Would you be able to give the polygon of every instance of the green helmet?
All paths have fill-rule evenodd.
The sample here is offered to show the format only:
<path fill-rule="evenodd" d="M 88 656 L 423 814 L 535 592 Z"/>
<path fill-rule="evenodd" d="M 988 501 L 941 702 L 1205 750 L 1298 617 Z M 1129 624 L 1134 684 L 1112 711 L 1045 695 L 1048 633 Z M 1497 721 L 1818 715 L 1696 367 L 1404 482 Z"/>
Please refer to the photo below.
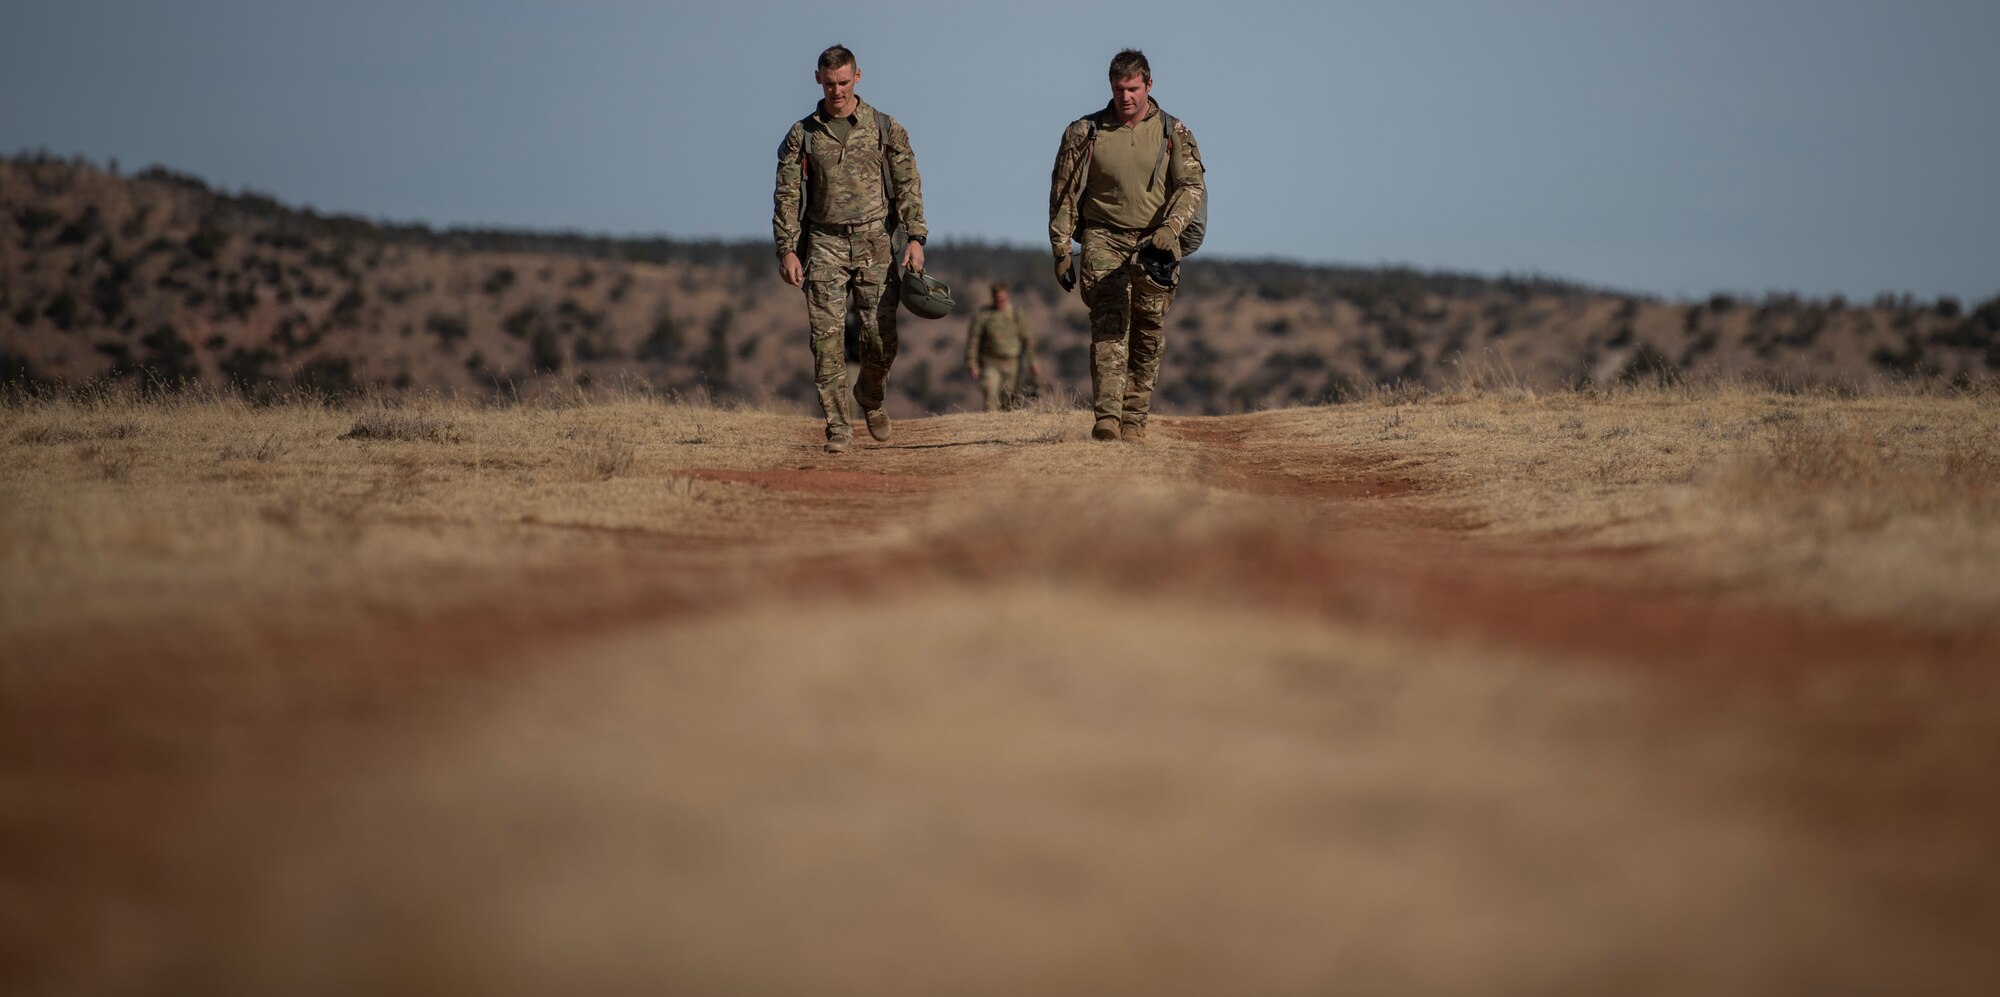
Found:
<path fill-rule="evenodd" d="M 955 304 L 949 285 L 920 271 L 911 271 L 904 274 L 901 283 L 901 300 L 904 307 L 917 316 L 932 319 L 943 318 L 951 312 Z"/>

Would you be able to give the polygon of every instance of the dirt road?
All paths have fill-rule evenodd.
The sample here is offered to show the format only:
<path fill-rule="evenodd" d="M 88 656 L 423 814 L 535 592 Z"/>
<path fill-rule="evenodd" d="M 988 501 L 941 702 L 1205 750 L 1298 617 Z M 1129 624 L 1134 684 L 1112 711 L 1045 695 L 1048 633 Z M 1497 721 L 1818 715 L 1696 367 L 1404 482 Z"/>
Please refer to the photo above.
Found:
<path fill-rule="evenodd" d="M 671 992 L 676 993 L 1988 993 L 2000 979 L 2000 801 L 1989 770 L 2000 757 L 2000 626 L 1937 626 L 1783 606 L 1694 570 L 1673 546 L 1552 542 L 1492 530 L 1424 462 L 1328 442 L 1309 414 L 1157 420 L 1147 447 L 1079 442 L 1072 412 L 1035 427 L 980 416 L 905 421 L 892 444 L 837 458 L 818 453 L 806 420 L 785 421 L 786 442 L 749 455 L 713 447 L 630 485 L 701 511 L 660 525 L 524 512 L 504 525 L 509 542 L 549 544 L 555 555 L 489 570 L 444 561 L 407 569 L 382 585 L 452 587 L 451 604 L 417 613 L 349 584 L 339 610 L 236 596 L 176 618 L 19 628 L 0 700 L 0 969 L 29 993 Z M 386 543 L 444 542 L 469 526 L 449 513 L 382 507 L 365 524 Z"/>

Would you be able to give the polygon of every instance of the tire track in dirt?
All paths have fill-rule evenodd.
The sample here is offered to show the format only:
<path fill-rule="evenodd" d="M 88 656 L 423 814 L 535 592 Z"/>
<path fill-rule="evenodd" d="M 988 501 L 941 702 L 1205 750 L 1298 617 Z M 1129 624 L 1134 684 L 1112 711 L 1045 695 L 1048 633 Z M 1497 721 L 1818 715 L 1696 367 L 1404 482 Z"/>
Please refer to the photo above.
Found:
<path fill-rule="evenodd" d="M 1940 740 L 1925 711 L 1942 700 L 1990 701 L 2000 628 L 1944 633 L 1736 604 L 1725 594 L 1687 591 L 1658 576 L 1620 588 L 1548 582 L 1520 569 L 1525 560 L 1553 555 L 1466 537 L 1467 518 L 1419 501 L 1433 492 L 1421 468 L 1318 448 L 1285 448 L 1258 438 L 1254 417 L 1160 421 L 1161 433 L 1190 448 L 1200 484 L 1305 512 L 1340 512 L 1328 533 L 1301 532 L 1292 522 L 1237 527 L 1169 549 L 1124 537 L 1079 559 L 1080 536 L 1060 530 L 1038 539 L 972 532 L 906 537 L 885 547 L 869 540 L 884 524 L 912 523 L 981 482 L 980 460 L 1004 441 L 954 441 L 932 424 L 898 425 L 896 442 L 833 458 L 804 442 L 783 468 L 689 468 L 683 477 L 763 488 L 781 511 L 703 538 L 612 529 L 613 556 L 484 580 L 479 596 L 458 609 L 337 627 L 244 623 L 41 635 L 14 652 L 45 663 L 44 680 L 15 688 L 0 719 L 0 764 L 25 787 L 91 786 L 78 811 L 0 831 L 5 878 L 32 894 L 88 888 L 60 864 L 80 847 L 107 862 L 94 876 L 142 881 L 172 854 L 157 851 L 160 835 L 199 832 L 202 785 L 225 763 L 236 780 L 309 778 L 351 739 L 479 707 L 546 652 L 632 625 L 701 617 L 746 604 L 846 597 L 883 602 L 936 587 L 1049 579 L 1311 616 L 1408 635 L 1469 641 L 1641 673 L 1697 710 L 1748 703 L 1752 720 L 1776 719 L 1801 760 L 1767 787 L 1805 824 L 1837 826 L 1848 854 L 1881 868 L 1889 898 L 1963 929 L 2000 923 L 1993 875 L 1964 876 L 1963 857 L 2000 832 L 2000 808 L 1988 799 L 1983 760 L 2000 750 L 2000 710 L 1973 711 L 1965 727 Z M 1815 702 L 1831 681 L 1855 688 L 1827 719 L 1790 717 L 1790 707 Z M 1857 707 L 1854 697 L 1893 686 L 1910 694 Z M 585 527 L 527 521 L 522 529 L 559 531 Z M 1558 557 L 1626 556 L 1587 547 Z M 1931 830 L 1911 831 L 1910 814 L 1924 814 Z M 111 677 L 116 664 L 147 662 Z"/>
<path fill-rule="evenodd" d="M 1328 450 L 1250 449 L 1255 417 L 1160 420 L 1162 431 L 1197 449 L 1194 462 L 1208 486 L 1343 515 L 1338 532 L 1307 536 L 1281 526 L 1245 529 L 1164 550 L 1155 544 L 1114 539 L 1087 559 L 1075 557 L 1079 537 L 1060 534 L 1045 540 L 969 533 L 911 538 L 883 551 L 865 540 L 884 524 L 911 523 L 980 480 L 976 443 L 959 450 L 923 421 L 899 426 L 897 442 L 834 458 L 803 444 L 791 466 L 755 469 L 691 468 L 687 479 L 756 485 L 782 501 L 783 513 L 737 524 L 722 535 L 685 536 L 635 529 L 524 521 L 520 528 L 604 533 L 623 547 L 617 555 L 481 581 L 486 594 L 460 608 L 414 620 L 381 618 L 365 628 L 259 627 L 255 611 L 221 629 L 193 621 L 170 632 L 120 629 L 31 635 L 15 645 L 19 658 L 50 663 L 153 659 L 157 676 L 199 673 L 198 665 L 240 656 L 289 661 L 324 674 L 355 674 L 352 691 L 335 682 L 298 709 L 343 717 L 369 700 L 401 701 L 453 674 L 479 675 L 508 654 L 627 624 L 714 611 L 751 600 L 786 599 L 827 591 L 868 592 L 873 599 L 936 584 L 1057 577 L 1124 588 L 1155 586 L 1199 599 L 1227 598 L 1249 605 L 1407 632 L 1487 640 L 1510 648 L 1633 668 L 1690 688 L 1728 696 L 1799 697 L 1836 669 L 1885 670 L 1989 686 L 1991 662 L 2000 661 L 2000 626 L 1942 634 L 1883 621 L 1849 620 L 1731 602 L 1725 594 L 1688 591 L 1656 573 L 1626 588 L 1547 581 L 1517 569 L 1529 559 L 1629 557 L 1630 551 L 1583 548 L 1555 552 L 1467 539 L 1468 517 L 1413 500 L 1429 491 L 1419 468 Z M 130 688 L 130 683 L 57 682 L 36 708 L 66 712 L 59 688 Z M 129 699 L 142 703 L 173 688 L 148 688 L 143 673 Z M 107 705 L 85 699 L 74 707 L 84 713 Z"/>

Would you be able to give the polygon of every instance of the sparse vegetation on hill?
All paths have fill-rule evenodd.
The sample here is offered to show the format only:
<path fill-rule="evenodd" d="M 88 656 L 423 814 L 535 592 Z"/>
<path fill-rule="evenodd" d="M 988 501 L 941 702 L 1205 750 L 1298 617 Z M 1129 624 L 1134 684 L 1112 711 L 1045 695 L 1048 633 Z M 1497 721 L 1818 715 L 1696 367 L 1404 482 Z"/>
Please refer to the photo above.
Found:
<path fill-rule="evenodd" d="M 36 154 L 0 162 L 0 375 L 14 384 L 209 382 L 265 398 L 300 389 L 336 394 L 419 389 L 511 394 L 635 377 L 655 389 L 812 404 L 800 300 L 779 282 L 766 244 L 396 224 L 290 207 L 262 194 L 217 192 L 200 180 L 156 165 L 128 179 L 85 163 Z M 1196 257 L 1173 314 L 1160 396 L 1163 411 L 1213 414 L 1338 399 L 1381 385 L 1435 386 L 1451 381 L 1550 387 L 1730 374 L 1789 384 L 1861 384 L 1880 378 L 1972 382 L 2000 373 L 2000 296 L 1976 304 L 1885 295 L 1866 306 L 1776 292 L 1751 301 L 1721 294 L 1695 304 L 1614 293 L 1559 280 Z M 958 242 L 934 250 L 969 316 L 993 279 L 1017 286 L 1016 301 L 1041 333 L 1052 374 L 1074 388 L 1087 379 L 1083 306 L 1049 282 L 1040 251 Z M 974 386 L 956 375 L 965 323 L 904 318 L 896 406 L 936 412 L 977 406 Z"/>

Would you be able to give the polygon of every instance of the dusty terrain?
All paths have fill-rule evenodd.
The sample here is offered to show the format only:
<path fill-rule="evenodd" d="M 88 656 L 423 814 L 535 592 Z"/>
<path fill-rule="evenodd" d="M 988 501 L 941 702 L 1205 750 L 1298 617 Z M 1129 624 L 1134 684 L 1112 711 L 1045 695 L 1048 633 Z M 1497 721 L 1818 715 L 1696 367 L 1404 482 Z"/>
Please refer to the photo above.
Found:
<path fill-rule="evenodd" d="M 1087 414 L 1063 407 L 899 421 L 893 441 L 832 458 L 800 414 L 571 393 L 500 408 L 424 399 L 344 409 L 193 397 L 16 402 L 0 414 L 0 988 L 10 993 L 1992 993 L 2000 978 L 2000 805 L 1991 770 L 2000 753 L 2000 406 L 1989 393 L 1825 397 L 1720 389 L 1577 394 L 1474 390 L 1219 418 L 1158 418 L 1147 446 L 1089 443 Z"/>

